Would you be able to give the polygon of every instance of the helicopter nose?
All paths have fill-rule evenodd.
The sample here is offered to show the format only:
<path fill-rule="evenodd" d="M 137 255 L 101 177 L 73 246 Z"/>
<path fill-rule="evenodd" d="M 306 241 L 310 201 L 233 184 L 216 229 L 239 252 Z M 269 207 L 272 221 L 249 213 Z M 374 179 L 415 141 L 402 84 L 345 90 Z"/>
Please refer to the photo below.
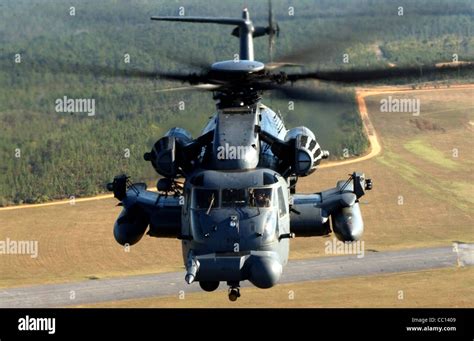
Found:
<path fill-rule="evenodd" d="M 277 260 L 273 258 L 269 257 L 254 257 L 251 261 L 249 280 L 254 285 L 259 288 L 269 288 L 274 286 L 279 280 L 281 276 L 282 272 L 282 267 L 281 263 Z"/>

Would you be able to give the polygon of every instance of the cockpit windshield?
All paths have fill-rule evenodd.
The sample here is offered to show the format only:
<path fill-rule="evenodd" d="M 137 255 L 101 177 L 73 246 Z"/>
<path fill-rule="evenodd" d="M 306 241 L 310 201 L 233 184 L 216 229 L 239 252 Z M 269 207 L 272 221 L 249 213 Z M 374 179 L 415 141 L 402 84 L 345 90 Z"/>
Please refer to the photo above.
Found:
<path fill-rule="evenodd" d="M 268 208 L 276 205 L 276 199 L 272 198 L 273 188 L 262 188 L 234 189 L 229 188 L 225 189 L 222 189 L 221 193 L 217 189 L 204 189 L 198 188 L 194 190 L 194 208 L 199 209 L 205 209 L 209 210 L 220 207 L 226 208 L 231 207 L 247 207 Z M 222 194 L 220 199 L 219 194 Z"/>
<path fill-rule="evenodd" d="M 252 207 L 267 208 L 272 206 L 272 188 L 251 188 L 249 189 L 222 189 L 222 207 L 242 207 L 247 206 Z"/>
<path fill-rule="evenodd" d="M 195 207 L 198 209 L 206 209 L 210 210 L 212 208 L 218 206 L 219 200 L 219 191 L 217 190 L 205 189 L 196 189 L 195 192 Z"/>
<path fill-rule="evenodd" d="M 245 189 L 223 189 L 222 192 L 222 207 L 242 207 L 247 205 L 248 201 L 248 196 Z"/>

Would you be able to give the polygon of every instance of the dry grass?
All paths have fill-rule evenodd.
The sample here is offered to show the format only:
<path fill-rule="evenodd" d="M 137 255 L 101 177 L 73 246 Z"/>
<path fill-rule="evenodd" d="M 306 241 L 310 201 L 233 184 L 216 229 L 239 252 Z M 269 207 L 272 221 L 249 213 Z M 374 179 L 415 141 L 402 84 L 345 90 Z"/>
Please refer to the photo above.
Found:
<path fill-rule="evenodd" d="M 339 167 L 322 169 L 311 176 L 300 180 L 298 190 L 304 192 L 315 192 L 335 185 L 337 179 L 343 178 L 354 170 L 364 171 L 374 182 L 374 190 L 362 199 L 362 209 L 366 225 L 364 239 L 366 248 L 381 250 L 450 244 L 454 240 L 474 242 L 474 221 L 472 215 L 472 185 L 474 178 L 474 142 L 469 122 L 474 120 L 472 109 L 473 90 L 440 91 L 425 93 L 415 92 L 421 98 L 421 117 L 432 121 L 443 128 L 445 132 L 420 130 L 410 120 L 412 114 L 378 113 L 378 97 L 369 97 L 367 101 L 369 112 L 384 148 L 381 156 L 371 160 Z M 26 256 L 0 255 L 0 287 L 78 280 L 94 277 L 102 278 L 111 276 L 172 271 L 183 269 L 179 241 L 146 237 L 127 253 L 114 240 L 112 233 L 113 224 L 120 210 L 113 199 L 77 203 L 75 206 L 65 205 L 7 211 L 0 211 L 0 239 L 39 240 L 39 256 L 36 260 Z M 404 148 L 404 144 L 414 139 L 420 139 L 449 159 L 453 148 L 459 148 L 459 158 L 451 160 L 461 165 L 455 169 L 447 169 L 427 160 Z M 324 238 L 297 238 L 292 241 L 291 258 L 304 258 L 324 255 Z M 399 205 L 399 196 L 403 196 L 403 205 Z M 393 96 L 408 96 L 406 93 Z"/>
<path fill-rule="evenodd" d="M 174 296 L 148 298 L 101 303 L 82 307 L 134 307 L 201 308 L 207 307 L 228 308 L 237 307 L 241 308 L 282 307 L 286 308 L 305 307 L 429 307 L 471 307 L 474 303 L 474 268 L 451 268 L 418 272 L 316 281 L 279 285 L 271 289 L 242 288 L 242 297 L 235 302 L 229 302 L 225 291 L 219 291 L 211 293 L 203 292 L 188 294 L 181 300 L 178 293 Z"/>
<path fill-rule="evenodd" d="M 314 192 L 334 185 L 336 180 L 355 170 L 364 171 L 367 176 L 373 179 L 375 189 L 361 199 L 366 230 L 364 236 L 365 245 L 369 249 L 383 250 L 413 247 L 446 245 L 455 240 L 474 242 L 473 196 L 474 170 L 474 139 L 468 122 L 474 120 L 474 114 L 472 108 L 474 92 L 471 88 L 462 90 L 415 92 L 411 94 L 391 94 L 394 98 L 419 98 L 421 103 L 420 118 L 430 120 L 443 128 L 445 132 L 420 130 L 410 121 L 414 117 L 409 113 L 383 113 L 379 111 L 380 99 L 390 94 L 372 96 L 366 98 L 369 113 L 382 143 L 383 149 L 382 154 L 374 159 L 344 166 L 318 170 L 314 175 L 300 180 L 297 190 L 305 192 Z M 292 258 L 298 258 L 323 255 L 324 250 L 324 238 L 298 238 L 292 241 Z M 429 151 L 437 157 L 436 162 L 406 149 L 404 145 L 414 140 L 423 141 L 424 146 L 429 146 Z M 452 157 L 453 148 L 457 148 L 459 154 L 457 158 Z M 447 169 L 446 162 L 452 167 Z"/>
<path fill-rule="evenodd" d="M 38 283 L 63 282 L 73 280 L 82 280 L 92 277 L 100 278 L 119 275 L 173 271 L 179 270 L 182 265 L 181 261 L 180 244 L 179 240 L 149 238 L 145 236 L 141 242 L 130 248 L 130 253 L 116 243 L 112 234 L 113 224 L 120 211 L 115 198 L 95 201 L 77 203 L 73 206 L 63 205 L 0 212 L 0 239 L 4 240 L 8 237 L 13 240 L 38 240 L 38 257 L 34 259 L 27 255 L 0 255 L 0 286 L 14 286 Z"/>

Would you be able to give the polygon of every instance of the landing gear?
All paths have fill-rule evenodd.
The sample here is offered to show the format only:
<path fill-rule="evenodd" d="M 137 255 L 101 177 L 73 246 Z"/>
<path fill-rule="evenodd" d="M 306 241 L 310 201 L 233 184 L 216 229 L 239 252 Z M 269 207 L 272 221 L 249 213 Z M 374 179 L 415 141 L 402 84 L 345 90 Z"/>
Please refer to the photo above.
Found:
<path fill-rule="evenodd" d="M 199 283 L 201 288 L 205 291 L 207 292 L 211 292 L 216 290 L 219 286 L 220 283 L 217 281 L 200 281 Z"/>
<path fill-rule="evenodd" d="M 229 289 L 228 294 L 229 300 L 233 302 L 235 301 L 241 296 L 240 293 L 239 283 L 229 283 L 228 281 Z"/>
<path fill-rule="evenodd" d="M 229 292 L 228 297 L 229 295 L 229 300 L 233 302 L 237 300 L 238 297 L 240 297 L 240 292 L 239 288 L 229 288 Z"/>

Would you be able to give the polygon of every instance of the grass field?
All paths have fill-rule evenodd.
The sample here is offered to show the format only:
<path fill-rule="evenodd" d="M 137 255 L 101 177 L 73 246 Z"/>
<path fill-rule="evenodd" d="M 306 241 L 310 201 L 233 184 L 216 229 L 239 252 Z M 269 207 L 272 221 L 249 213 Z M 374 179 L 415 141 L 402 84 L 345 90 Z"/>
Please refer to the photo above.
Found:
<path fill-rule="evenodd" d="M 182 266 L 181 261 L 180 244 L 179 240 L 149 238 L 145 236 L 141 242 L 127 250 L 116 243 L 112 235 L 113 224 L 121 209 L 114 206 L 118 203 L 114 198 L 94 201 L 77 203 L 73 205 L 61 205 L 0 212 L 0 239 L 23 240 L 38 240 L 38 258 L 32 258 L 28 255 L 0 255 L 0 286 L 13 286 L 37 283 L 60 282 L 120 275 L 124 274 L 175 271 Z"/>
<path fill-rule="evenodd" d="M 231 307 L 246 308 L 277 307 L 293 308 L 314 307 L 384 307 L 471 307 L 474 300 L 474 268 L 447 268 L 420 272 L 393 274 L 317 281 L 280 285 L 268 290 L 262 296 L 262 290 L 255 288 L 245 288 L 242 297 L 235 302 L 229 302 L 224 291 L 209 293 L 194 293 L 183 296 L 178 293 L 174 296 L 127 300 L 87 305 L 81 307 L 142 307 L 193 308 L 208 307 L 227 308 Z"/>
<path fill-rule="evenodd" d="M 379 105 L 382 94 L 366 98 L 369 113 L 383 147 L 382 154 L 374 159 L 339 167 L 322 169 L 311 176 L 300 180 L 298 192 L 315 192 L 335 185 L 336 181 L 355 170 L 363 171 L 374 181 L 374 190 L 361 200 L 366 229 L 364 239 L 366 249 L 379 250 L 448 245 L 454 241 L 474 242 L 474 220 L 472 215 L 474 174 L 473 105 L 474 91 L 469 89 L 401 93 L 391 96 L 415 96 L 421 100 L 421 113 L 417 118 L 408 113 L 380 113 Z M 0 255 L 0 287 L 7 287 L 43 283 L 110 277 L 119 275 L 173 271 L 183 269 L 179 241 L 144 237 L 142 241 L 127 252 L 114 241 L 112 233 L 113 224 L 120 210 L 113 198 L 67 205 L 0 211 L 0 239 L 35 240 L 39 241 L 39 256 L 35 260 L 26 255 Z M 291 259 L 324 256 L 324 243 L 327 238 L 293 238 L 291 246 Z M 371 279 L 355 278 L 343 280 L 351 286 L 357 282 L 361 289 L 366 288 Z M 325 285 L 324 293 L 333 292 L 333 302 L 327 301 L 327 306 L 339 306 L 337 291 Z M 309 295 L 305 304 L 316 306 L 318 297 Z M 267 291 L 258 291 L 254 293 L 267 303 Z M 448 279 L 451 273 L 439 270 L 439 277 Z M 472 271 L 460 272 L 461 279 L 472 275 Z M 366 300 L 369 305 L 382 304 L 376 300 Z M 415 305 L 415 301 L 406 301 L 407 306 Z M 456 293 L 457 287 L 453 284 L 450 290 Z M 437 284 L 426 281 L 429 288 Z M 350 300 L 346 306 L 358 304 Z M 383 280 L 390 282 L 390 275 Z M 367 296 L 371 292 L 362 290 Z M 337 285 L 329 280 L 329 285 Z M 315 288 L 321 287 L 321 281 Z"/>
<path fill-rule="evenodd" d="M 366 230 L 364 236 L 366 248 L 380 250 L 427 246 L 447 245 L 456 240 L 474 242 L 474 218 L 472 214 L 474 187 L 474 132 L 470 123 L 474 121 L 474 89 L 456 90 L 416 91 L 398 94 L 386 94 L 367 97 L 366 102 L 370 116 L 382 144 L 382 154 L 371 160 L 339 167 L 319 170 L 312 177 L 300 179 L 298 190 L 308 192 L 334 185 L 334 180 L 355 170 L 363 171 L 374 181 L 374 190 L 361 200 Z M 409 113 L 380 113 L 380 100 L 390 95 L 395 98 L 419 98 L 421 105 L 420 115 L 416 117 Z M 324 243 L 324 238 L 309 240 L 296 238 L 292 243 L 292 256 L 297 258 L 321 255 Z M 453 157 L 453 151 L 456 147 L 458 153 L 457 157 Z"/>

